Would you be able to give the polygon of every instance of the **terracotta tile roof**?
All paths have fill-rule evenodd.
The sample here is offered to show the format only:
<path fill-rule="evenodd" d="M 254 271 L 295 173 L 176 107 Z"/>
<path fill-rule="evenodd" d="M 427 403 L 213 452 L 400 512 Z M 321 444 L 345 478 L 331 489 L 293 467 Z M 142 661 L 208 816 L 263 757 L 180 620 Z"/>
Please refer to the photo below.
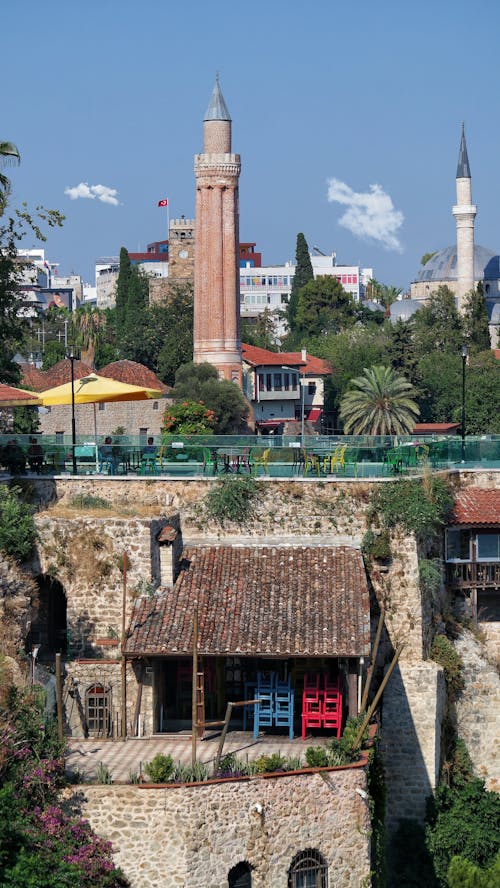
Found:
<path fill-rule="evenodd" d="M 71 363 L 69 359 L 63 359 L 48 370 L 44 371 L 44 390 L 64 384 L 71 382 Z M 79 360 L 74 360 L 74 377 L 76 380 L 89 375 L 94 372 L 90 366 Z"/>
<path fill-rule="evenodd" d="M 29 363 L 22 363 L 20 366 L 22 380 L 22 384 L 27 386 L 32 391 L 42 391 L 48 387 L 45 384 L 45 375 L 43 371 L 36 367 L 36 365 Z"/>
<path fill-rule="evenodd" d="M 370 644 L 370 614 L 368 585 L 361 552 L 352 548 L 302 547 L 245 547 L 215 546 L 187 549 L 184 554 L 184 565 L 173 589 L 163 589 L 157 597 L 138 600 L 132 614 L 126 649 L 128 653 L 156 655 L 192 654 L 192 616 L 198 598 L 199 654 L 214 655 L 340 656 L 367 656 Z"/>
<path fill-rule="evenodd" d="M 154 372 L 148 368 L 143 364 L 128 360 L 121 360 L 110 363 L 98 371 L 99 375 L 117 380 L 121 382 L 154 389 L 158 389 L 165 393 L 171 392 L 171 388 L 160 381 Z"/>
<path fill-rule="evenodd" d="M 454 433 L 459 427 L 459 423 L 450 422 L 446 423 L 419 423 L 414 426 L 413 434 L 424 433 L 430 434 L 437 433 L 445 434 L 446 433 Z"/>
<path fill-rule="evenodd" d="M 476 488 L 472 487 L 457 494 L 452 512 L 447 520 L 449 525 L 459 524 L 466 525 L 500 525 L 500 490 Z"/>
<path fill-rule="evenodd" d="M 24 391 L 18 388 L 0 382 L 0 402 L 9 400 L 18 402 L 21 407 L 24 401 L 29 401 L 33 400 L 33 391 Z"/>
<path fill-rule="evenodd" d="M 278 353 L 269 351 L 269 350 L 243 343 L 242 346 L 242 356 L 244 361 L 251 366 L 271 365 L 269 366 L 282 366 L 286 365 L 296 367 L 302 373 L 322 375 L 330 375 L 332 372 L 332 366 L 326 361 L 308 354 L 306 361 L 302 360 L 302 352 L 288 352 Z"/>

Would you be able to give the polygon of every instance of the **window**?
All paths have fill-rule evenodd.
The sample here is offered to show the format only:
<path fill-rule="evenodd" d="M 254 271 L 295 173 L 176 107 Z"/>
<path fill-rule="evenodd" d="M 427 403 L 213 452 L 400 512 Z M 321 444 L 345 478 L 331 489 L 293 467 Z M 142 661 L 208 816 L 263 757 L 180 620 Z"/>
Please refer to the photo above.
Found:
<path fill-rule="evenodd" d="M 288 877 L 288 888 L 328 888 L 328 869 L 326 861 L 319 851 L 312 849 L 308 849 L 300 852 L 293 858 Z"/>
<path fill-rule="evenodd" d="M 274 390 L 277 391 L 281 391 L 282 387 L 282 378 L 281 373 L 275 373 L 274 376 Z"/>
<path fill-rule="evenodd" d="M 315 394 L 316 390 L 316 383 L 314 382 L 308 382 L 308 394 L 309 396 L 313 396 Z"/>
<path fill-rule="evenodd" d="M 228 875 L 228 884 L 229 888 L 251 888 L 252 884 L 251 869 L 250 865 L 245 862 L 241 862 L 231 869 Z"/>
<path fill-rule="evenodd" d="M 105 403 L 100 402 L 98 406 L 100 412 L 105 410 Z"/>
<path fill-rule="evenodd" d="M 491 561 L 500 559 L 500 534 L 493 532 L 477 533 L 477 559 L 483 561 Z"/>
<path fill-rule="evenodd" d="M 88 730 L 89 734 L 95 736 L 109 736 L 111 725 L 111 694 L 109 689 L 100 684 L 95 684 L 87 689 L 85 697 L 85 711 Z"/>
<path fill-rule="evenodd" d="M 284 389 L 285 391 L 289 391 L 290 383 L 290 378 L 289 373 L 284 372 Z"/>
<path fill-rule="evenodd" d="M 63 444 L 64 442 L 64 431 L 56 431 L 55 435 L 56 439 L 56 444 Z"/>
<path fill-rule="evenodd" d="M 272 391 L 272 374 L 267 372 L 266 377 L 266 390 L 268 391 Z"/>
<path fill-rule="evenodd" d="M 153 404 L 153 410 L 158 410 L 159 408 L 158 401 L 154 401 Z"/>
<path fill-rule="evenodd" d="M 281 304 L 287 304 L 288 302 L 288 294 L 284 293 L 281 293 Z"/>
<path fill-rule="evenodd" d="M 457 528 L 447 529 L 446 538 L 446 561 L 471 561 L 471 531 Z"/>

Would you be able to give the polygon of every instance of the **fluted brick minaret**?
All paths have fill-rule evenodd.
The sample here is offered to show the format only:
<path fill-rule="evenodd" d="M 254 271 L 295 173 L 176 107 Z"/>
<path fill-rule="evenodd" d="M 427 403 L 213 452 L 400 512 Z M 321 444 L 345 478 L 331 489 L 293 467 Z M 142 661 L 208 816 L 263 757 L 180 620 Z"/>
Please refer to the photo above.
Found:
<path fill-rule="evenodd" d="M 474 221 L 478 208 L 472 204 L 471 177 L 463 123 L 456 178 L 456 186 L 457 202 L 452 211 L 456 219 L 457 237 L 457 284 L 455 289 L 459 310 L 463 311 L 465 294 L 475 287 L 474 274 Z"/>
<path fill-rule="evenodd" d="M 204 140 L 203 153 L 195 156 L 196 196 L 196 237 L 194 300 L 194 362 L 208 362 L 217 368 L 221 377 L 242 384 L 242 368 L 240 330 L 239 259 L 239 222 L 238 183 L 241 167 L 240 156 L 231 152 L 231 119 L 217 79 L 204 120 Z"/>

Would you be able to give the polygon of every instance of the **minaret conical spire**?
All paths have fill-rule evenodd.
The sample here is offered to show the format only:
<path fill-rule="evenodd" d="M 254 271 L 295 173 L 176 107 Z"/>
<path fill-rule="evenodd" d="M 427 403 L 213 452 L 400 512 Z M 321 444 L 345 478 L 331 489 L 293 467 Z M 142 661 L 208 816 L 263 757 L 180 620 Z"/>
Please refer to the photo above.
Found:
<path fill-rule="evenodd" d="M 462 130 L 457 169 L 456 178 L 466 178 L 470 180 L 471 176 L 466 144 L 464 123 L 462 123 Z"/>
<path fill-rule="evenodd" d="M 216 120 L 221 121 L 232 121 L 220 87 L 218 71 L 217 73 L 215 85 L 212 94 L 206 113 L 204 117 L 204 121 L 211 121 Z"/>

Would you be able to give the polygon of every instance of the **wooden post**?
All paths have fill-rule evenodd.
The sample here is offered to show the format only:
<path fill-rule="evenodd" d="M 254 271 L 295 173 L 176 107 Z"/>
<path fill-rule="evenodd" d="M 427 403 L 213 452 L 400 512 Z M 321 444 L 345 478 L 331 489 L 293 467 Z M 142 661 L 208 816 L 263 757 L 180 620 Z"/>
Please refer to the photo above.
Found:
<path fill-rule="evenodd" d="M 375 710 L 392 673 L 396 666 L 402 651 L 405 645 L 402 642 L 397 648 L 395 654 L 387 671 L 375 696 L 373 701 L 368 710 L 359 731 L 353 746 L 353 750 L 357 748 L 360 744 L 365 730 Z"/>
<path fill-rule="evenodd" d="M 365 685 L 362 698 L 360 710 L 363 711 L 365 710 L 374 669 L 376 661 L 382 630 L 385 618 L 385 610 L 382 606 L 380 613 L 375 639 L 370 660 L 370 664 L 367 673 Z"/>
<path fill-rule="evenodd" d="M 193 653 L 192 657 L 193 661 L 192 670 L 192 765 L 195 766 L 197 754 L 196 752 L 197 736 L 197 727 L 198 696 L 197 689 L 198 663 L 198 610 L 196 605 L 193 620 Z"/>
<path fill-rule="evenodd" d="M 222 752 L 230 721 L 233 707 L 233 702 L 228 702 L 224 721 L 224 725 L 219 741 L 214 767 L 214 775 L 218 771 L 222 754 Z"/>
<path fill-rule="evenodd" d="M 126 631 L 126 605 L 127 583 L 127 573 L 128 557 L 126 551 L 123 554 L 123 582 L 121 644 L 121 738 L 125 741 L 127 734 L 126 711 L 127 696 L 126 691 L 126 660 L 125 653 Z"/>
<path fill-rule="evenodd" d="M 348 697 L 348 713 L 350 717 L 356 717 L 358 713 L 357 672 L 356 661 L 353 657 L 348 660 L 348 673 L 347 677 Z"/>
<path fill-rule="evenodd" d="M 60 741 L 63 741 L 63 712 L 62 689 L 61 660 L 61 653 L 56 653 L 55 657 L 56 673 L 56 692 L 57 710 L 58 732 L 58 737 Z"/>

